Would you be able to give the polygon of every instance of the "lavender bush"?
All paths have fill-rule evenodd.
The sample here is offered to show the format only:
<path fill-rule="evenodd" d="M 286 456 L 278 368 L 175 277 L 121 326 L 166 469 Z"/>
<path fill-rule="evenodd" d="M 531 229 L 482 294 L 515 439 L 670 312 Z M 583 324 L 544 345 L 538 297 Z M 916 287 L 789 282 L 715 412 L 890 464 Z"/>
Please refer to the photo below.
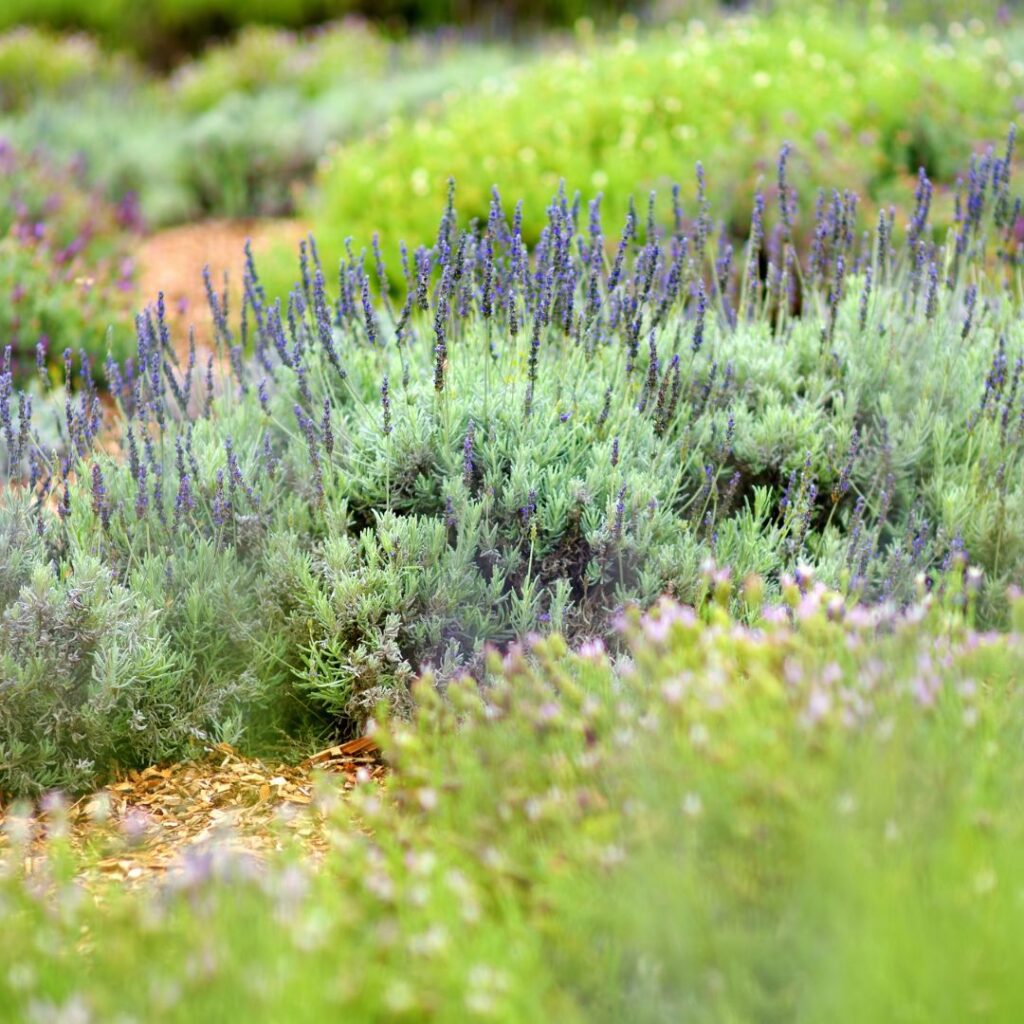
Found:
<path fill-rule="evenodd" d="M 709 558 L 738 576 L 758 572 L 773 595 L 785 573 L 802 580 L 809 568 L 853 603 L 906 604 L 969 563 L 975 613 L 987 625 L 1006 621 L 1005 587 L 1022 579 L 1024 394 L 1013 268 L 1020 209 L 1010 190 L 1013 134 L 1005 150 L 976 156 L 959 186 L 955 229 L 939 240 L 930 225 L 931 184 L 923 173 L 905 228 L 885 209 L 872 233 L 855 232 L 855 195 L 820 192 L 811 247 L 799 253 L 791 240 L 799 210 L 783 149 L 777 171 L 779 208 L 755 198 L 749 244 L 740 254 L 709 217 L 708 176 L 698 167 L 696 199 L 665 199 L 671 229 L 662 233 L 656 197 L 629 212 L 619 236 L 607 237 L 599 201 L 555 194 L 537 246 L 522 241 L 522 212 L 494 194 L 486 222 L 460 231 L 452 189 L 432 246 L 397 254 L 404 293 L 373 298 L 389 272 L 380 246 L 348 251 L 330 288 L 312 238 L 301 246 L 298 281 L 286 299 L 271 298 L 247 257 L 241 309 L 229 309 L 227 289 L 206 276 L 217 351 L 206 355 L 171 338 L 162 299 L 137 317 L 137 354 L 123 365 L 109 361 L 106 380 L 121 412 L 119 454 L 109 454 L 99 395 L 68 352 L 65 405 L 29 413 L 6 382 L 0 390 L 9 507 L 34 522 L 37 570 L 63 588 L 98 560 L 110 594 L 157 618 L 154 632 L 183 663 L 177 694 L 216 729 L 233 731 L 287 712 L 341 730 L 359 728 L 380 702 L 406 709 L 409 681 L 428 664 L 440 685 L 466 671 L 479 673 L 485 648 L 558 629 L 575 642 L 606 635 L 623 608 L 650 605 L 664 592 L 698 605 L 714 585 L 700 568 Z M 132 677 L 88 654 L 91 687 L 133 690 Z M 21 721 L 24 686 L 6 692 L 9 722 Z M 50 422 L 58 440 L 46 444 L 35 422 Z"/>

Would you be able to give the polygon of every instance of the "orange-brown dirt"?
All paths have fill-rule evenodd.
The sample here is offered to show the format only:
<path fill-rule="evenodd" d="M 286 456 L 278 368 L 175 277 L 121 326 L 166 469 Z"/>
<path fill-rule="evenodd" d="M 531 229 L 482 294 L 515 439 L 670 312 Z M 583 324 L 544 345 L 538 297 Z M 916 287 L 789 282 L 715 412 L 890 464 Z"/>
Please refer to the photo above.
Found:
<path fill-rule="evenodd" d="M 231 309 L 237 313 L 239 305 L 245 241 L 250 239 L 256 260 L 274 248 L 282 245 L 296 249 L 300 240 L 308 233 L 308 226 L 289 218 L 259 220 L 208 220 L 163 230 L 144 238 L 136 253 L 140 296 L 142 303 L 155 302 L 158 293 L 163 290 L 170 320 L 179 344 L 185 344 L 188 326 L 194 326 L 198 343 L 202 348 L 210 344 L 210 320 L 202 272 L 204 266 L 209 265 L 215 287 L 221 291 L 225 270 L 229 275 Z"/>

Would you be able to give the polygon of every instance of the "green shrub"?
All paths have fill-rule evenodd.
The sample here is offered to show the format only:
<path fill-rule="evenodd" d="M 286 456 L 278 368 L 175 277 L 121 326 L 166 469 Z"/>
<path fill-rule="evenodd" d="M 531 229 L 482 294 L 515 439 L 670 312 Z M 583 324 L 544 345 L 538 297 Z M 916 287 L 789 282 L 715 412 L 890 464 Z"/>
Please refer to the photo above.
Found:
<path fill-rule="evenodd" d="M 201 218 L 210 196 L 198 196 L 190 182 L 193 166 L 201 167 L 212 155 L 188 150 L 190 145 L 201 144 L 205 121 L 176 110 L 164 87 L 145 79 L 133 85 L 118 83 L 109 86 L 94 83 L 69 99 L 44 97 L 19 114 L 0 121 L 0 130 L 19 150 L 45 152 L 52 162 L 76 162 L 83 179 L 113 203 L 131 195 L 135 200 L 146 228 L 153 229 Z M 219 167 L 220 182 L 211 194 L 215 196 L 244 194 L 245 184 L 227 175 L 234 167 Z M 228 124 L 229 138 L 237 139 L 233 124 Z M 275 182 L 268 186 L 279 190 L 284 187 Z M 226 209 L 212 211 L 226 215 Z M 206 170 L 200 180 L 210 175 Z"/>
<path fill-rule="evenodd" d="M 548 24 L 565 25 L 587 15 L 605 18 L 623 12 L 629 5 L 623 0 L 517 0 L 501 3 L 490 0 L 468 3 L 445 0 L 251 0 L 155 0 L 143 8 L 129 0 L 8 0 L 0 12 L 0 30 L 21 25 L 37 25 L 52 29 L 86 30 L 100 36 L 108 46 L 130 50 L 159 67 L 170 67 L 186 53 L 199 51 L 207 42 L 252 25 L 271 25 L 295 29 L 354 14 L 387 22 L 418 26 L 442 26 L 460 22 L 489 24 L 507 28 Z"/>
<path fill-rule="evenodd" d="M 367 79 L 377 80 L 385 76 L 389 63 L 402 65 L 416 52 L 414 46 L 392 44 L 364 23 L 352 19 L 302 35 L 260 26 L 249 26 L 228 43 L 212 48 L 176 70 L 170 83 L 177 102 L 186 112 L 198 112 L 210 109 L 233 93 L 253 94 L 272 89 L 295 90 L 307 98 L 318 96 L 343 82 L 366 84 Z"/>
<path fill-rule="evenodd" d="M 256 26 L 178 68 L 170 80 L 141 78 L 125 63 L 96 56 L 97 73 L 46 72 L 84 44 L 47 42 L 28 77 L 18 70 L 26 59 L 17 43 L 0 52 L 0 84 L 19 104 L 0 121 L 0 131 L 25 150 L 42 144 L 60 160 L 83 154 L 89 177 L 115 199 L 134 190 L 149 223 L 156 226 L 204 216 L 250 216 L 303 211 L 327 236 L 381 232 L 386 239 L 423 240 L 432 225 L 420 197 L 441 194 L 450 173 L 459 178 L 466 215 L 485 215 L 490 185 L 501 182 L 525 194 L 527 238 L 536 236 L 545 202 L 561 177 L 585 192 L 604 190 L 609 214 L 621 218 L 629 190 L 664 184 L 701 155 L 709 160 L 718 207 L 736 236 L 742 238 L 746 203 L 760 175 L 771 182 L 770 157 L 781 137 L 794 141 L 794 159 L 813 180 L 841 180 L 858 189 L 868 208 L 909 197 L 917 168 L 923 164 L 937 183 L 948 183 L 974 144 L 997 133 L 1013 115 L 1021 66 L 1020 33 L 1012 27 L 963 28 L 944 38 L 934 30 L 908 34 L 884 23 L 860 22 L 815 9 L 809 19 L 787 14 L 728 21 L 720 17 L 611 39 L 584 28 L 561 55 L 541 44 L 537 58 L 448 36 L 391 41 L 354 19 L 302 34 Z M 681 75 L 699 86 L 706 102 L 690 105 Z M 322 163 L 319 197 L 303 198 L 304 188 Z M 940 191 L 935 203 L 948 224 L 950 201 Z M 3 53 L 16 63 L 5 80 Z M 30 84 L 53 76 L 54 87 Z"/>
<path fill-rule="evenodd" d="M 80 788 L 91 782 L 100 766 L 164 758 L 183 749 L 213 709 L 206 707 L 198 718 L 182 694 L 188 658 L 171 647 L 172 635 L 161 627 L 159 611 L 143 599 L 139 592 L 114 583 L 102 562 L 82 551 L 73 576 L 58 577 L 46 562 L 44 543 L 37 537 L 26 504 L 7 503 L 0 532 L 4 565 L 0 612 L 0 663 L 4 692 L 0 707 L 0 790 L 34 792 L 51 787 Z"/>
<path fill-rule="evenodd" d="M 1024 65 L 1009 58 L 1013 37 L 944 39 L 843 20 L 817 7 L 806 17 L 741 18 L 707 28 L 700 22 L 569 49 L 451 101 L 438 116 L 408 118 L 384 124 L 378 133 L 339 148 L 319 178 L 319 195 L 306 208 L 310 218 L 327 238 L 365 237 L 377 230 L 392 244 L 403 238 L 414 245 L 430 239 L 429 198 L 441 202 L 449 176 L 459 181 L 461 209 L 466 216 L 486 218 L 491 185 L 524 197 L 525 237 L 536 240 L 548 198 L 563 179 L 569 191 L 603 192 L 606 216 L 620 224 L 630 195 L 653 187 L 664 188 L 700 158 L 708 165 L 717 211 L 737 237 L 744 237 L 750 197 L 760 178 L 770 190 L 774 177 L 773 156 L 781 138 L 794 142 L 794 159 L 810 181 L 841 181 L 869 206 L 897 197 L 908 202 L 917 170 L 923 166 L 936 183 L 949 183 L 978 141 L 999 135 L 1015 113 L 1016 88 Z M 944 205 L 941 220 L 948 224 L 951 211 Z"/>
<path fill-rule="evenodd" d="M 606 635 L 625 608 L 651 605 L 663 592 L 700 604 L 710 586 L 702 565 L 711 557 L 740 577 L 756 571 L 772 595 L 808 567 L 852 602 L 906 604 L 969 559 L 978 617 L 988 626 L 1006 623 L 1005 588 L 1024 574 L 1024 333 L 1004 288 L 1020 218 L 1009 188 L 1010 151 L 974 160 L 960 198 L 961 219 L 942 247 L 932 242 L 926 177 L 900 248 L 888 216 L 863 243 L 854 232 L 852 199 L 823 202 L 806 259 L 786 239 L 794 195 L 786 169 L 778 223 L 757 197 L 750 244 L 742 259 L 708 235 L 708 214 L 661 237 L 654 201 L 643 229 L 635 218 L 609 261 L 597 203 L 585 219 L 563 193 L 553 198 L 541 243 L 530 253 L 496 195 L 486 226 L 459 232 L 453 196 L 431 248 L 403 254 L 409 277 L 405 300 L 371 301 L 371 280 L 386 280 L 383 254 L 347 256 L 330 299 L 315 248 L 303 246 L 299 280 L 282 309 L 246 260 L 243 309 L 232 316 L 209 281 L 217 351 L 228 375 L 174 348 L 161 302 L 140 316 L 133 364 L 107 367 L 109 388 L 123 415 L 120 435 L 102 432 L 101 399 L 67 357 L 65 397 L 36 409 L 35 422 L 58 424 L 58 437 L 46 443 L 0 370 L 0 420 L 8 477 L 31 492 L 45 557 L 72 586 L 82 558 L 99 558 L 115 584 L 162 613 L 160 627 L 187 668 L 180 689 L 183 722 L 216 712 L 236 732 L 266 733 L 293 718 L 312 728 L 358 731 L 379 701 L 407 709 L 409 682 L 428 664 L 442 685 L 466 671 L 479 674 L 485 648 L 559 629 L 574 643 Z"/>
<path fill-rule="evenodd" d="M 183 551 L 148 552 L 141 536 L 117 551 L 107 543 L 96 549 L 93 514 L 88 505 L 69 508 L 61 538 L 39 533 L 26 501 L 16 496 L 4 500 L 0 530 L 4 563 L 0 591 L 0 794 L 34 793 L 53 788 L 80 792 L 118 767 L 135 767 L 185 756 L 208 741 L 267 743 L 297 715 L 286 706 L 288 674 L 280 668 L 281 639 L 272 630 L 274 612 L 260 601 L 262 583 L 251 564 L 233 550 L 202 541 Z"/>
<path fill-rule="evenodd" d="M 56 160 L 80 160 L 87 179 L 117 201 L 128 192 L 136 194 L 147 224 L 156 227 L 206 216 L 250 217 L 294 212 L 298 189 L 311 178 L 318 161 L 334 143 L 363 132 L 399 112 L 412 111 L 454 89 L 468 89 L 510 63 L 512 54 L 498 47 L 473 47 L 441 41 L 389 44 L 367 27 L 349 21 L 306 37 L 253 29 L 231 44 L 179 69 L 172 81 L 116 76 L 110 81 L 95 77 L 72 97 L 44 95 L 27 108 L 0 120 L 0 131 L 24 150 L 43 146 Z"/>
<path fill-rule="evenodd" d="M 38 98 L 56 96 L 65 100 L 84 86 L 115 79 L 123 81 L 131 77 L 130 65 L 122 58 L 103 54 L 91 38 L 84 36 L 57 36 L 27 26 L 0 34 L 0 112 L 6 113 L 23 109 Z"/>
<path fill-rule="evenodd" d="M 293 26 L 308 24 L 344 11 L 346 4 L 326 0 L 258 0 L 242 3 L 236 0 L 157 0 L 143 8 L 126 0 L 41 0 L 37 3 L 26 0 L 9 0 L 0 15 L 0 26 L 37 25 L 60 30 L 85 30 L 100 36 L 110 47 L 131 50 L 157 65 L 167 67 L 188 51 L 198 49 L 210 38 L 235 30 L 250 22 L 262 22 Z"/>

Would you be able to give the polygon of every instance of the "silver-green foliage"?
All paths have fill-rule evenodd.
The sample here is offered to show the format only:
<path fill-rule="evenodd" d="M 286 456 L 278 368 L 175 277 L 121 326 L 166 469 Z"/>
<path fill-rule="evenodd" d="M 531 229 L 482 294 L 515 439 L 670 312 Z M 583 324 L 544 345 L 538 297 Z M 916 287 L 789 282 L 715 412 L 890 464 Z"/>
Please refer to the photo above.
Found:
<path fill-rule="evenodd" d="M 303 247 L 300 279 L 283 307 L 269 299 L 248 259 L 244 309 L 234 318 L 210 282 L 215 338 L 228 376 L 174 351 L 161 302 L 139 317 L 136 362 L 107 372 L 122 413 L 119 454 L 109 454 L 89 373 L 64 407 L 46 406 L 34 419 L 62 423 L 55 448 L 20 414 L 8 381 L 0 391 L 9 475 L 31 491 L 32 529 L 19 528 L 17 581 L 0 588 L 13 631 L 2 644 L 12 673 L 26 673 L 30 620 L 83 660 L 64 686 L 85 721 L 110 722 L 109 744 L 89 741 L 97 769 L 181 750 L 194 730 L 230 735 L 310 724 L 357 729 L 380 701 L 406 708 L 409 682 L 428 665 L 442 688 L 461 671 L 479 672 L 485 648 L 557 629 L 574 642 L 607 635 L 623 611 L 667 593 L 698 604 L 708 588 L 703 564 L 710 559 L 739 577 L 759 572 L 770 594 L 809 565 L 850 602 L 906 603 L 967 560 L 978 575 L 978 613 L 988 625 L 1004 622 L 1007 586 L 1024 577 L 1022 330 L 1017 278 L 991 256 L 992 240 L 1012 260 L 1008 159 L 991 155 L 972 166 L 957 230 L 939 245 L 928 229 L 926 179 L 903 246 L 896 248 L 888 216 L 861 246 L 849 197 L 820 202 L 815 246 L 802 262 L 787 237 L 792 197 L 784 178 L 781 223 L 768 233 L 760 197 L 747 254 L 733 261 L 728 239 L 711 240 L 702 183 L 696 219 L 659 232 L 655 206 L 645 232 L 632 215 L 619 246 L 605 244 L 596 204 L 585 229 L 568 197 L 556 195 L 540 245 L 530 253 L 496 195 L 486 229 L 459 231 L 453 205 L 445 211 L 434 247 L 407 254 L 408 294 L 374 301 L 364 259 L 351 252 L 330 298 L 314 247 Z M 153 694 L 170 724 L 136 736 L 121 727 Z M 5 697 L 9 735 L 26 738 L 44 708 Z M 134 616 L 147 642 L 124 652 L 120 624 Z M 32 620 L 20 603 L 45 581 L 43 611 Z M 32 788 L 32 773 L 7 773 L 0 788 Z M 74 607 L 82 593 L 94 610 L 84 626 Z M 145 669 L 167 660 L 158 684 Z"/>

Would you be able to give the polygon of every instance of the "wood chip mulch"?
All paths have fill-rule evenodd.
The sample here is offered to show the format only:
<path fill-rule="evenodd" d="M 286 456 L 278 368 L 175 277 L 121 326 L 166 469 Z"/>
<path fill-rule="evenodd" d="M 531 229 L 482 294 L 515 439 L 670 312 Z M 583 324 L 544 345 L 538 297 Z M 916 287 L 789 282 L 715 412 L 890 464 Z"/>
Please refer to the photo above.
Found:
<path fill-rule="evenodd" d="M 203 759 L 135 771 L 67 808 L 64 815 L 69 843 L 82 860 L 82 881 L 98 883 L 104 880 L 135 886 L 160 878 L 177 867 L 189 849 L 214 841 L 262 858 L 282 846 L 288 838 L 301 844 L 315 860 L 326 850 L 324 807 L 315 799 L 319 774 L 330 791 L 344 793 L 361 780 L 382 781 L 386 770 L 371 739 L 361 738 L 323 750 L 297 765 L 271 764 L 243 756 L 225 743 L 212 747 Z M 24 869 L 30 875 L 45 856 L 47 814 L 38 811 L 29 822 L 33 834 L 26 850 Z M 0 807 L 0 858 L 9 846 L 6 811 Z"/>

